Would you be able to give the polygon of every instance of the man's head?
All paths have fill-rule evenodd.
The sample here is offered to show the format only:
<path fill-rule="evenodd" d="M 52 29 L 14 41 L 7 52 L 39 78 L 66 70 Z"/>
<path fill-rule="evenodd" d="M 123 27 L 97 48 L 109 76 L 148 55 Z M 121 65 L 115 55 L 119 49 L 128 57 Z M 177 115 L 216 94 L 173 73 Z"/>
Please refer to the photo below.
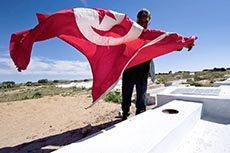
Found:
<path fill-rule="evenodd" d="M 151 15 L 150 11 L 147 10 L 147 9 L 143 9 L 139 11 L 137 15 L 137 23 L 142 26 L 142 27 L 147 28 L 150 23 Z"/>

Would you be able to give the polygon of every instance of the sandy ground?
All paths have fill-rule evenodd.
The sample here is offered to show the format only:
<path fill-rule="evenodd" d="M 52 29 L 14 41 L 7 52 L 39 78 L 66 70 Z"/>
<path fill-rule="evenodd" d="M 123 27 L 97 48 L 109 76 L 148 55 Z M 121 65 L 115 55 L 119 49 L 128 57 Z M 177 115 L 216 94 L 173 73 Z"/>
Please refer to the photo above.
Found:
<path fill-rule="evenodd" d="M 81 139 L 100 130 L 113 125 L 121 121 L 121 120 L 118 116 L 120 109 L 120 104 L 102 101 L 97 103 L 92 107 L 88 109 L 84 109 L 91 104 L 92 100 L 89 93 L 73 97 L 66 97 L 58 96 L 46 97 L 38 99 L 28 100 L 13 102 L 8 102 L 0 103 L 0 153 L 6 153 L 15 152 L 19 153 L 34 152 L 50 152 Z M 135 111 L 135 107 L 133 103 L 132 108 L 132 117 Z"/>

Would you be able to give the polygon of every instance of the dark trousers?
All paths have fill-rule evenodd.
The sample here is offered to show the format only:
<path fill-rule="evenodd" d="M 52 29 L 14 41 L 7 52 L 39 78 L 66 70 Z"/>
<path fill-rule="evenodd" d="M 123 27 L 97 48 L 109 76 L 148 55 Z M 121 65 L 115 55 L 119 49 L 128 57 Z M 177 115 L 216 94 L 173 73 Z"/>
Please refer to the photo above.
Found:
<path fill-rule="evenodd" d="M 146 110 L 146 97 L 147 85 L 147 81 L 149 70 L 149 61 L 144 63 L 128 69 L 124 71 L 122 78 L 122 106 L 123 116 L 127 116 L 129 112 L 131 104 L 131 99 L 134 87 L 135 85 L 136 89 L 136 95 L 137 93 L 136 102 L 136 115 Z"/>

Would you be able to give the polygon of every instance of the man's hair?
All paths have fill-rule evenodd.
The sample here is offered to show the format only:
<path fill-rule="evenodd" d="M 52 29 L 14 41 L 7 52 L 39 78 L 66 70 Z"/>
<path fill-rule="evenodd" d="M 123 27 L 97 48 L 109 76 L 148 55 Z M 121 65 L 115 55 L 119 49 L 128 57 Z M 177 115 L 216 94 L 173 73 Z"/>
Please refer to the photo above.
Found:
<path fill-rule="evenodd" d="M 137 18 L 141 18 L 139 17 L 144 16 L 150 17 L 148 18 L 151 19 L 151 15 L 150 11 L 144 8 L 140 10 L 137 14 Z"/>

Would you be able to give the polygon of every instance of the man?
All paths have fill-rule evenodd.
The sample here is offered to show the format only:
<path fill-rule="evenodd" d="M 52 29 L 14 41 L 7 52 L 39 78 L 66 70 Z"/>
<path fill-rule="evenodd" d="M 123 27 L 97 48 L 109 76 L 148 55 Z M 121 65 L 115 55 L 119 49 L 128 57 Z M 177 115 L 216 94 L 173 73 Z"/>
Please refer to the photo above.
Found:
<path fill-rule="evenodd" d="M 130 110 L 131 103 L 131 99 L 133 91 L 134 86 L 135 84 L 136 90 L 136 115 L 137 115 L 145 111 L 146 111 L 146 101 L 147 81 L 149 72 L 149 68 L 150 70 L 154 70 L 152 60 L 145 62 L 136 66 L 130 68 L 124 71 L 122 78 L 122 119 L 125 120 L 130 114 L 129 110 Z M 151 16 L 150 12 L 146 9 L 143 9 L 138 12 L 137 17 L 137 23 L 146 29 L 150 23 Z M 188 51 L 191 50 L 194 45 L 195 44 L 191 44 L 185 48 L 188 48 Z M 152 80 L 153 81 L 154 81 L 153 77 L 155 77 L 153 75 Z M 178 51 L 182 50 L 182 48 L 178 50 Z M 150 67 L 151 64 L 151 69 Z"/>
<path fill-rule="evenodd" d="M 151 60 L 149 61 L 148 61 L 128 69 L 124 71 L 122 78 L 122 119 L 125 120 L 130 114 L 129 112 L 131 104 L 131 99 L 133 91 L 134 86 L 135 84 L 136 90 L 136 95 L 137 93 L 136 100 L 136 115 L 140 114 L 146 110 L 146 100 L 147 82 L 150 65 Z M 137 23 L 146 29 L 148 26 L 150 22 L 151 16 L 150 12 L 146 9 L 143 9 L 138 12 L 137 17 Z"/>

